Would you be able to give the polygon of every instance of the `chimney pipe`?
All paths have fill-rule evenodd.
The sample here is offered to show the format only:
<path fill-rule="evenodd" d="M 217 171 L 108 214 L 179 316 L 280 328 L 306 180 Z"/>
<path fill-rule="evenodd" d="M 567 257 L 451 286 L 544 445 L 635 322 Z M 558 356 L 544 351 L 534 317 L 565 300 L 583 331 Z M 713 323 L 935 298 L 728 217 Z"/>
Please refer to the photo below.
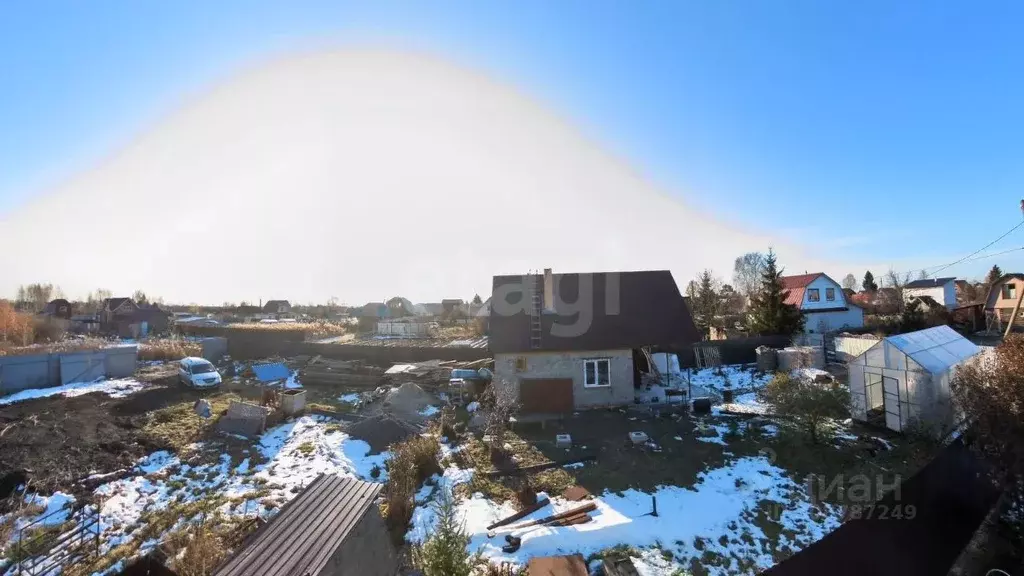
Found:
<path fill-rule="evenodd" d="M 554 311 L 554 297 L 553 276 L 551 268 L 544 268 L 544 283 L 543 302 L 544 310 L 549 311 Z"/>

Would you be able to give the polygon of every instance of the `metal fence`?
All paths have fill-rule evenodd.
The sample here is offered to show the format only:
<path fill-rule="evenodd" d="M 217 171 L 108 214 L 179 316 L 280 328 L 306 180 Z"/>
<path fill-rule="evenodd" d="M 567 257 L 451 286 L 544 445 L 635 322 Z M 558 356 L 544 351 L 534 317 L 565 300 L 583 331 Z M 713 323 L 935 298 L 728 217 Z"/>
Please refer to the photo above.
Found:
<path fill-rule="evenodd" d="M 60 520 L 65 510 L 57 510 L 24 526 L 19 530 L 13 547 L 17 561 L 15 575 L 38 576 L 60 574 L 64 569 L 75 565 L 99 553 L 101 529 L 99 519 L 98 507 L 86 507 L 77 511 L 66 521 Z M 67 531 L 59 530 L 64 526 L 74 526 Z M 59 527 L 55 531 L 50 528 L 55 525 Z"/>
<path fill-rule="evenodd" d="M 117 378 L 130 377 L 135 371 L 137 362 L 138 350 L 137 346 L 119 346 L 97 350 L 0 357 L 0 395 L 5 395 L 27 389 L 53 387 L 75 382 L 92 381 L 102 377 Z"/>

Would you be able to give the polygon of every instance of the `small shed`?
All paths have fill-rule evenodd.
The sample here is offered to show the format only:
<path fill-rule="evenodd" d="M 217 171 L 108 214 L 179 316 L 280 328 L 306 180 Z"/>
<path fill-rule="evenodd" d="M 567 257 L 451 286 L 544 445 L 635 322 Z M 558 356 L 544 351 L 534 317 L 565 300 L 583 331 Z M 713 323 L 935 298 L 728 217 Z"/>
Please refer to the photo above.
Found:
<path fill-rule="evenodd" d="M 240 550 L 215 572 L 215 576 L 247 576 L 258 574 L 265 576 L 394 576 L 398 569 L 398 560 L 382 517 L 374 501 L 382 489 L 382 485 L 334 475 L 321 475 L 283 508 L 277 516 L 246 539 Z"/>
<path fill-rule="evenodd" d="M 953 425 L 953 410 L 950 391 L 950 382 L 957 367 L 980 353 L 981 349 L 947 326 L 938 326 L 932 328 L 884 338 L 851 361 L 849 365 L 849 385 L 851 396 L 851 415 L 853 419 L 883 426 L 899 432 L 916 423 L 939 434 Z"/>

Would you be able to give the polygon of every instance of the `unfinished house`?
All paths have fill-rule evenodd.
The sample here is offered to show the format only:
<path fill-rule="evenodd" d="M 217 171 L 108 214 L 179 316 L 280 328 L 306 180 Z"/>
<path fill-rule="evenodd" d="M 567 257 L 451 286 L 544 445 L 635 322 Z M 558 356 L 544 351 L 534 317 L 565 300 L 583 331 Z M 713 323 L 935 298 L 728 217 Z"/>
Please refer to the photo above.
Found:
<path fill-rule="evenodd" d="M 553 274 L 549 268 L 541 275 L 495 276 L 491 298 L 489 344 L 495 360 L 495 385 L 512 387 L 519 398 L 524 412 L 543 413 L 564 413 L 579 409 L 628 404 L 633 402 L 635 384 L 640 381 L 633 357 L 643 347 L 687 347 L 700 339 L 688 309 L 670 272 L 666 270 L 575 274 Z"/>
<path fill-rule="evenodd" d="M 248 576 L 256 574 L 268 576 L 345 576 L 357 574 L 361 576 L 394 576 L 398 569 L 398 559 L 385 524 L 374 502 L 383 485 L 332 475 L 321 475 L 292 500 L 283 507 L 273 520 L 248 537 L 237 552 L 214 572 L 215 576 Z"/>
<path fill-rule="evenodd" d="M 939 326 L 923 330 L 884 338 L 849 362 L 849 385 L 851 396 L 851 415 L 853 419 L 885 427 L 901 433 L 909 427 L 921 426 L 939 435 L 955 424 L 950 391 L 950 381 L 957 367 L 980 353 L 981 349 L 947 326 Z"/>

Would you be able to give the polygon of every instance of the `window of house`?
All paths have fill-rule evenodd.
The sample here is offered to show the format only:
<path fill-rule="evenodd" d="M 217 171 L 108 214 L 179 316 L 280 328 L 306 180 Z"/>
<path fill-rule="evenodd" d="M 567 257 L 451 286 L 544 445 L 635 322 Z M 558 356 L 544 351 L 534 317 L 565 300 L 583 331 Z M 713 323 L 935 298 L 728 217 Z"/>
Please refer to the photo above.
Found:
<path fill-rule="evenodd" d="M 1002 299 L 1016 299 L 1016 288 L 1015 284 L 1008 283 L 1003 285 L 1002 290 Z"/>
<path fill-rule="evenodd" d="M 826 288 L 826 300 L 829 301 L 834 301 L 835 299 L 835 289 L 833 288 Z"/>
<path fill-rule="evenodd" d="M 584 361 L 584 387 L 601 387 L 610 386 L 610 359 L 588 359 Z"/>
<path fill-rule="evenodd" d="M 808 297 L 808 301 L 813 302 L 820 302 L 820 289 L 808 289 L 807 291 Z"/>

